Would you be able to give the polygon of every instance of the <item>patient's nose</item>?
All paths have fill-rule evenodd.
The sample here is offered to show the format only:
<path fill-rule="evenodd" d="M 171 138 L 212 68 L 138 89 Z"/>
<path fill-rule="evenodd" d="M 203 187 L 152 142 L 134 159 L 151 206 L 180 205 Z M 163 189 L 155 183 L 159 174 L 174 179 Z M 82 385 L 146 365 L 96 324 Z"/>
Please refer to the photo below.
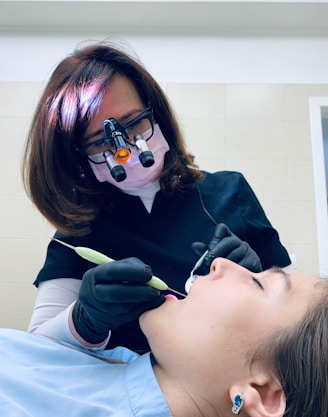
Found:
<path fill-rule="evenodd" d="M 222 277 L 226 274 L 237 274 L 239 275 L 244 272 L 248 271 L 243 267 L 228 259 L 224 258 L 215 258 L 211 264 L 210 273 L 214 273 L 217 278 Z"/>

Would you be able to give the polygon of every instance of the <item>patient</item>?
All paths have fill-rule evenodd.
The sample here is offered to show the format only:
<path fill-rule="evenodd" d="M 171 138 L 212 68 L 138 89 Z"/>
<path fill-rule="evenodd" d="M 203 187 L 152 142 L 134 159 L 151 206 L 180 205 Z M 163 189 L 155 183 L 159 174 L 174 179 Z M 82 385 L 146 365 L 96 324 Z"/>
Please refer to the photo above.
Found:
<path fill-rule="evenodd" d="M 226 259 L 218 258 L 213 261 L 209 275 L 197 278 L 185 300 L 168 299 L 158 307 L 140 314 L 140 324 L 153 352 L 140 356 L 124 347 L 98 353 L 105 361 L 93 356 L 92 350 L 66 345 L 48 338 L 10 329 L 2 329 L 0 333 L 0 407 L 2 415 L 43 417 L 58 416 L 126 417 L 130 416 L 147 417 L 185 416 L 227 417 L 237 414 L 249 417 L 328 417 L 328 282 L 293 271 L 274 269 L 259 273 L 253 273 Z M 122 266 L 130 260 L 121 260 Z"/>

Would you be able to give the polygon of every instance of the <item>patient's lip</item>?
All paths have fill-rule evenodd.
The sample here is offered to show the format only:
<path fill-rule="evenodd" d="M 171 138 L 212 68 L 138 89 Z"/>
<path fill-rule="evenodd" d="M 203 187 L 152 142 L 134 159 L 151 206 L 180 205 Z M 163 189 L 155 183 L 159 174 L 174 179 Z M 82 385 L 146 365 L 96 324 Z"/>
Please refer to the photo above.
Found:
<path fill-rule="evenodd" d="M 175 295 L 171 294 L 169 294 L 165 296 L 166 299 L 173 300 L 178 300 L 178 299 Z"/>

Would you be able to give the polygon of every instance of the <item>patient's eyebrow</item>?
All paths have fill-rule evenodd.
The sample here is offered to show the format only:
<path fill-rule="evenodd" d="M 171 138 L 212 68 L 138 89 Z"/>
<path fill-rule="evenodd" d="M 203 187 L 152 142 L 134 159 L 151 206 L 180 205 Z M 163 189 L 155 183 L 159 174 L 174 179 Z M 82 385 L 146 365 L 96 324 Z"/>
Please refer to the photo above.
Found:
<path fill-rule="evenodd" d="M 290 276 L 284 269 L 277 267 L 271 267 L 269 271 L 273 273 L 280 274 L 284 280 L 287 288 L 288 290 L 291 289 L 292 285 L 291 283 Z"/>

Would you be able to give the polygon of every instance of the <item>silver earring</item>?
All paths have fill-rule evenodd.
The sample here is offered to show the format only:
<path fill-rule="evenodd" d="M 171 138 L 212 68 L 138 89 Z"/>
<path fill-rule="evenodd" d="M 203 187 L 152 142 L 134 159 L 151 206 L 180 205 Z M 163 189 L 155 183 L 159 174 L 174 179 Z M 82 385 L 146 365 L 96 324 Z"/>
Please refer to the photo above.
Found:
<path fill-rule="evenodd" d="M 242 408 L 244 404 L 244 397 L 240 394 L 236 394 L 233 400 L 232 413 L 237 415 L 240 414 Z"/>

